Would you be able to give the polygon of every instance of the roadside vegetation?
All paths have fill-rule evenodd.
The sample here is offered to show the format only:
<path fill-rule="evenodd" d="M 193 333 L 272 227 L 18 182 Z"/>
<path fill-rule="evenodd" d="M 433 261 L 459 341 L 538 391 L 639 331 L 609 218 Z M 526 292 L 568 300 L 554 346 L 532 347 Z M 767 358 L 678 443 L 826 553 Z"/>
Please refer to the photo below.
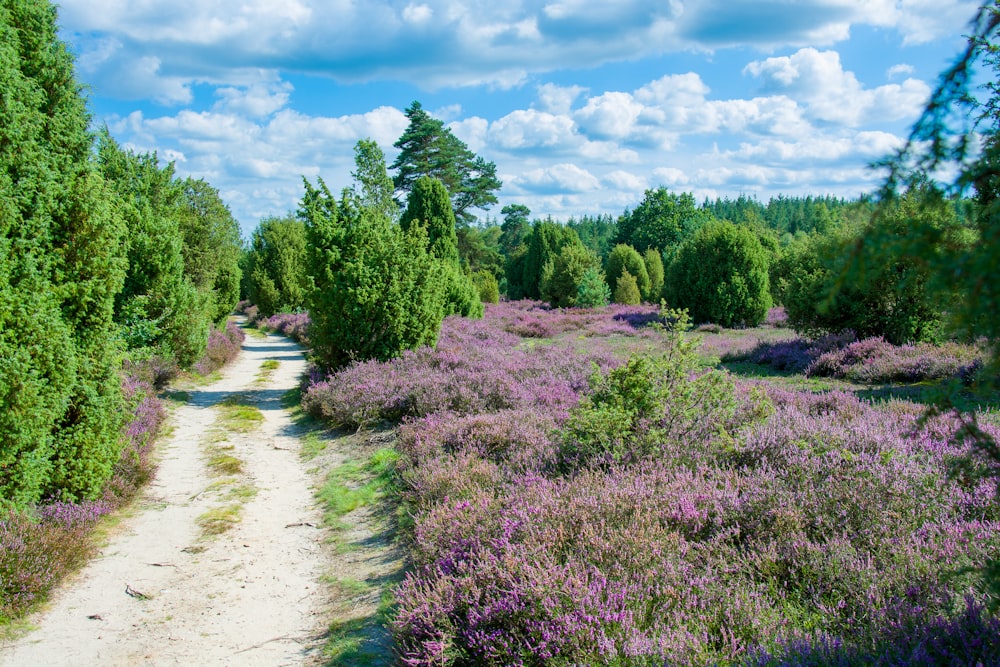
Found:
<path fill-rule="evenodd" d="M 391 168 L 374 140 L 357 142 L 353 181 L 335 194 L 322 179 L 305 182 L 297 211 L 262 221 L 245 248 L 219 194 L 205 182 L 176 178 L 172 164 L 119 147 L 106 129 L 93 136 L 50 5 L 42 0 L 11 0 L 0 14 L 0 56 L 17 133 L 0 142 L 0 618 L 13 619 L 40 602 L 59 576 L 88 555 L 90 526 L 131 497 L 152 472 L 150 449 L 165 412 L 157 392 L 181 372 L 209 375 L 237 354 L 243 333 L 226 319 L 238 299 L 251 324 L 293 337 L 310 350 L 313 367 L 299 394 L 302 410 L 326 427 L 353 430 L 371 447 L 331 468 L 318 495 L 335 530 L 354 512 L 392 507 L 392 530 L 410 558 L 406 576 L 366 619 L 344 618 L 330 635 L 330 660 L 380 660 L 365 638 L 391 630 L 399 665 L 915 665 L 1000 663 L 1000 451 L 998 323 L 1000 88 L 972 89 L 971 65 L 997 72 L 998 7 L 987 2 L 972 25 L 968 49 L 945 75 L 904 149 L 884 162 L 889 176 L 883 191 L 851 201 L 823 196 L 697 200 L 691 195 L 652 187 L 630 211 L 561 222 L 534 218 L 524 205 L 503 206 L 500 221 L 478 223 L 471 211 L 498 204 L 496 166 L 477 155 L 414 101 Z M 261 413 L 238 399 L 218 407 L 224 429 L 252 431 Z M 208 535 L 239 520 L 241 486 L 202 521 Z M 241 464 L 220 440 L 206 445 L 207 460 L 225 485 Z M 329 585 L 349 597 L 385 592 L 372 582 L 337 576 Z M 306 456 L 324 456 L 325 443 L 318 435 L 305 440 Z"/>

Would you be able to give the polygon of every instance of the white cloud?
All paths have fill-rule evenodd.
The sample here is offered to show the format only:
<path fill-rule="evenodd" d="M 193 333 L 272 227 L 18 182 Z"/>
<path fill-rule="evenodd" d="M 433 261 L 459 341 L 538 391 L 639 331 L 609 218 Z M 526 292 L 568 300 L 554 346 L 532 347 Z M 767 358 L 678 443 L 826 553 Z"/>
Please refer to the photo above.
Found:
<path fill-rule="evenodd" d="M 580 0 L 525 0 L 513 3 L 478 0 L 369 1 L 337 0 L 219 0 L 212 2 L 193 0 L 126 2 L 119 0 L 63 0 L 60 4 L 60 20 L 79 45 L 82 63 L 105 90 L 127 90 L 121 79 L 128 63 L 151 63 L 180 87 L 203 81 L 233 86 L 240 71 L 266 69 L 321 75 L 344 81 L 403 80 L 434 88 L 469 85 L 518 86 L 533 75 L 569 67 L 581 69 L 684 50 L 710 51 L 733 43 L 773 48 L 806 45 L 828 45 L 847 39 L 853 26 L 868 25 L 896 29 L 908 42 L 919 43 L 935 37 L 960 35 L 976 4 L 970 0 L 763 0 L 623 0 L 611 4 Z M 162 101 L 176 104 L 187 99 L 175 92 L 161 94 Z M 565 112 L 565 102 L 548 108 L 542 99 L 540 110 Z"/>
<path fill-rule="evenodd" d="M 908 64 L 898 64 L 889 68 L 886 73 L 886 77 L 890 79 L 896 78 L 898 76 L 907 76 L 913 74 L 915 70 L 914 67 Z"/>
<path fill-rule="evenodd" d="M 565 115 L 569 113 L 574 102 L 588 90 L 581 86 L 560 86 L 550 83 L 538 85 L 538 103 L 541 111 Z"/>
<path fill-rule="evenodd" d="M 910 78 L 899 84 L 890 84 L 872 89 L 865 89 L 853 73 L 843 69 L 839 54 L 835 51 L 819 51 L 813 48 L 804 48 L 789 56 L 775 57 L 749 63 L 744 71 L 762 80 L 765 91 L 781 93 L 802 102 L 812 117 L 818 120 L 854 126 L 875 120 L 897 120 L 916 116 L 931 91 L 925 82 Z"/>
<path fill-rule="evenodd" d="M 520 189 L 535 192 L 550 193 L 581 193 L 594 191 L 600 189 L 600 182 L 592 173 L 574 164 L 560 163 L 550 167 L 533 169 L 511 179 L 511 185 Z"/>
<path fill-rule="evenodd" d="M 427 23 L 433 16 L 433 9 L 426 4 L 417 5 L 412 3 L 405 7 L 402 13 L 403 18 L 407 23 L 416 24 Z"/>
<path fill-rule="evenodd" d="M 240 87 L 224 87 L 216 89 L 216 95 L 219 99 L 215 106 L 217 110 L 238 114 L 243 114 L 255 118 L 268 116 L 287 106 L 293 88 L 290 83 L 279 81 L 267 81 Z"/>

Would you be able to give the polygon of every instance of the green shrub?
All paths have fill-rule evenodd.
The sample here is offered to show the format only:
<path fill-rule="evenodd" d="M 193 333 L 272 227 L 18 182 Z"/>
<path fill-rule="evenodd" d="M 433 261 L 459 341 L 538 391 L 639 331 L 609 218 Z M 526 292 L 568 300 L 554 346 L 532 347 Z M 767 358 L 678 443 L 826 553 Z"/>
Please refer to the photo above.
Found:
<path fill-rule="evenodd" d="M 423 225 L 413 225 L 407 233 L 390 220 L 387 207 L 377 204 L 387 196 L 391 202 L 392 184 L 386 173 L 381 151 L 373 141 L 361 141 L 355 151 L 362 191 L 345 190 L 339 206 L 323 182 L 316 188 L 306 181 L 301 214 L 306 223 L 309 267 L 313 286 L 307 301 L 311 317 L 310 338 L 317 363 L 326 368 L 337 368 L 356 360 L 393 358 L 405 350 L 435 343 L 444 316 L 448 271 L 454 268 L 427 253 L 428 239 Z"/>
<path fill-rule="evenodd" d="M 495 276 L 490 271 L 480 270 L 472 275 L 472 280 L 478 291 L 480 299 L 482 303 L 492 303 L 494 304 L 499 302 L 499 284 Z"/>
<path fill-rule="evenodd" d="M 715 323 L 725 327 L 742 326 L 755 326 L 763 321 L 772 303 L 769 289 L 768 256 L 756 235 L 750 230 L 725 221 L 716 221 L 705 225 L 680 247 L 670 267 L 669 276 L 665 290 L 668 302 L 675 307 L 687 309 L 694 321 Z"/>
<path fill-rule="evenodd" d="M 578 286 L 576 305 L 583 308 L 593 308 L 605 306 L 610 302 L 611 295 L 603 272 L 596 266 L 592 266 L 585 271 Z"/>
<path fill-rule="evenodd" d="M 542 274 L 541 295 L 553 307 L 573 307 L 577 305 L 577 298 L 585 273 L 590 269 L 597 269 L 600 261 L 592 252 L 578 242 L 567 244 L 561 248 L 557 255 L 549 260 Z"/>
<path fill-rule="evenodd" d="M 733 428 L 738 405 L 734 386 L 727 373 L 716 370 L 701 371 L 698 353 L 699 339 L 683 337 L 688 324 L 686 313 L 670 311 L 664 314 L 670 325 L 665 351 L 655 356 L 634 356 L 624 365 L 612 370 L 605 375 L 595 374 L 591 379 L 592 392 L 571 413 L 566 423 L 560 449 L 561 464 L 566 471 L 586 466 L 636 462 L 652 457 L 673 456 L 683 459 L 687 450 L 704 446 Z"/>
<path fill-rule="evenodd" d="M 887 206 L 863 229 L 815 238 L 799 247 L 784 260 L 789 267 L 780 288 L 790 325 L 798 331 L 812 336 L 851 330 L 860 338 L 881 336 L 894 345 L 917 341 L 936 342 L 942 335 L 944 305 L 931 298 L 928 288 L 929 270 L 926 262 L 906 248 L 908 230 L 919 228 L 930 234 L 936 230 L 942 242 L 955 249 L 971 246 L 971 237 L 963 238 L 961 227 L 956 223 L 954 209 L 945 201 L 934 202 L 918 189 L 906 193 L 894 206 Z M 864 271 L 857 271 L 850 282 L 843 281 L 848 259 L 853 257 L 864 265 Z M 881 253 L 894 257 L 891 261 L 872 257 Z M 861 242 L 865 238 L 878 239 L 878 244 Z"/>
<path fill-rule="evenodd" d="M 664 266 L 660 252 L 655 248 L 648 248 L 643 255 L 643 259 L 649 279 L 649 285 L 648 292 L 642 295 L 644 300 L 649 302 L 656 303 L 660 301 L 663 290 L 664 280 Z"/>
<path fill-rule="evenodd" d="M 617 281 L 617 284 L 614 295 L 614 302 L 618 304 L 629 305 L 638 305 L 641 301 L 640 291 L 636 280 L 628 270 L 623 270 Z"/>
<path fill-rule="evenodd" d="M 650 278 L 643 258 L 636 249 L 631 246 L 623 244 L 617 244 L 612 250 L 605 263 L 605 274 L 612 294 L 617 294 L 619 278 L 626 272 L 630 274 L 637 287 L 640 299 L 647 297 L 650 292 Z M 616 303 L 621 303 L 616 297 Z"/>

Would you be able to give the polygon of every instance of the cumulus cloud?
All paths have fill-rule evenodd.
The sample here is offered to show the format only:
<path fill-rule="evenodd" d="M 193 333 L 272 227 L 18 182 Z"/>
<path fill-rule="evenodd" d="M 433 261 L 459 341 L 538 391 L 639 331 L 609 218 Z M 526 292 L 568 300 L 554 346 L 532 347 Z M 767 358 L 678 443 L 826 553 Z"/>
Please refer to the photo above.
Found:
<path fill-rule="evenodd" d="M 889 84 L 872 89 L 865 89 L 853 73 L 843 69 L 839 54 L 835 51 L 820 51 L 812 47 L 802 49 L 790 56 L 774 57 L 749 63 L 744 71 L 760 79 L 766 92 L 780 93 L 802 101 L 813 118 L 824 121 L 856 126 L 876 119 L 895 120 L 914 116 L 926 101 L 931 89 L 922 81 L 910 78 L 899 84 Z"/>
<path fill-rule="evenodd" d="M 896 29 L 910 43 L 960 33 L 975 8 L 970 0 L 623 0 L 611 4 L 584 0 L 527 0 L 513 4 L 486 0 L 373 0 L 361 3 L 350 0 L 241 0 L 150 2 L 122 2 L 118 0 L 64 0 L 60 4 L 61 22 L 78 43 L 97 82 L 110 91 L 128 63 L 145 63 L 150 91 L 159 85 L 162 102 L 183 103 L 186 98 L 177 89 L 200 81 L 232 86 L 240 71 L 263 69 L 328 76 L 344 82 L 401 80 L 432 88 L 468 85 L 517 86 L 534 75 L 568 67 L 585 68 L 688 49 L 711 50 L 735 44 L 772 48 L 805 45 L 829 45 L 848 38 L 852 26 L 867 25 Z"/>
<path fill-rule="evenodd" d="M 548 167 L 529 170 L 511 179 L 511 186 L 525 191 L 549 194 L 560 193 L 579 193 L 596 191 L 601 188 L 599 179 L 587 170 L 574 164 L 566 163 L 561 163 Z"/>

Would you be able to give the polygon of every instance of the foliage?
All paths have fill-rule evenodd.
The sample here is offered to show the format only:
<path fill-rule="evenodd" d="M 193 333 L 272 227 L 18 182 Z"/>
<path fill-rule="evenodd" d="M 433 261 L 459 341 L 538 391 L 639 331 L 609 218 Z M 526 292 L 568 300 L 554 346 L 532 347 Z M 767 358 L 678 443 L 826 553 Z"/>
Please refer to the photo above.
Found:
<path fill-rule="evenodd" d="M 209 295 L 210 305 L 209 318 L 218 326 L 222 326 L 239 299 L 241 272 L 239 264 L 241 245 L 239 225 L 221 198 L 218 191 L 203 180 L 187 178 L 180 183 L 181 190 L 178 215 L 179 228 L 182 238 L 182 254 L 184 261 L 184 272 L 199 292 Z"/>
<path fill-rule="evenodd" d="M 344 190 L 339 205 L 321 180 L 317 188 L 306 181 L 300 214 L 306 225 L 309 269 L 313 286 L 306 300 L 311 316 L 310 338 L 316 360 L 324 368 L 339 368 L 355 360 L 392 358 L 407 349 L 434 344 L 444 313 L 446 266 L 426 251 L 428 239 L 422 226 L 414 226 L 406 233 L 388 217 L 385 208 L 363 204 L 384 199 L 387 193 L 384 160 L 375 142 L 361 141 L 356 148 L 358 167 L 371 170 L 356 176 L 361 190 Z"/>
<path fill-rule="evenodd" d="M 618 220 L 618 232 L 615 238 L 615 243 L 629 245 L 642 252 L 649 248 L 655 248 L 662 253 L 663 257 L 671 257 L 675 248 L 694 233 L 697 229 L 712 218 L 707 212 L 697 206 L 693 196 L 689 192 L 678 195 L 661 187 L 654 190 L 646 190 L 643 201 L 634 210 L 625 212 Z"/>
<path fill-rule="evenodd" d="M 118 359 L 113 340 L 114 295 L 121 289 L 125 268 L 121 244 L 123 229 L 107 187 L 90 163 L 92 138 L 87 129 L 89 120 L 74 72 L 71 54 L 58 38 L 54 7 L 42 0 L 21 0 L 0 3 L 0 92 L 3 120 L 0 124 L 0 506 L 24 507 L 44 497 L 96 498 L 119 453 L 123 406 L 116 369 Z"/>
<path fill-rule="evenodd" d="M 616 295 L 619 278 L 627 271 L 636 285 L 640 300 L 649 296 L 651 283 L 649 275 L 642 255 L 631 246 L 624 244 L 618 244 L 611 251 L 607 258 L 604 268 L 609 287 L 612 293 Z M 615 303 L 626 303 L 615 298 Z"/>
<path fill-rule="evenodd" d="M 681 246 L 670 266 L 665 292 L 668 302 L 673 306 L 689 309 L 693 320 L 697 322 L 711 322 L 728 327 L 737 325 L 754 326 L 763 321 L 771 304 L 768 279 L 767 255 L 756 236 L 748 229 L 722 220 L 704 226 L 689 240 Z"/>
<path fill-rule="evenodd" d="M 526 251 L 522 259 L 519 263 L 523 271 L 519 285 L 521 289 L 520 298 L 540 299 L 543 274 L 546 265 L 554 260 L 564 246 L 572 244 L 579 244 L 579 240 L 573 230 L 551 221 L 536 221 L 527 240 Z M 512 298 L 517 298 L 514 294 L 507 293 Z"/>
<path fill-rule="evenodd" d="M 590 382 L 591 391 L 571 413 L 564 426 L 560 455 L 563 467 L 570 470 L 585 466 L 636 462 L 653 457 L 672 456 L 683 460 L 686 447 L 703 444 L 724 436 L 737 407 L 734 387 L 724 372 L 711 370 L 699 374 L 698 339 L 682 336 L 688 324 L 686 313 L 674 311 L 664 315 L 671 322 L 663 353 L 653 356 L 634 356 L 623 365 L 610 370 L 605 376 L 595 375 Z"/>
<path fill-rule="evenodd" d="M 429 176 L 420 176 L 413 184 L 407 200 L 407 206 L 400 220 L 403 230 L 407 231 L 415 224 L 423 225 L 429 240 L 428 250 L 434 256 L 444 261 L 458 264 L 459 258 L 455 216 L 444 183 L 439 179 Z"/>
<path fill-rule="evenodd" d="M 445 285 L 445 315 L 457 314 L 468 317 L 482 317 L 483 309 L 478 288 L 460 267 L 455 220 L 444 184 L 438 179 L 423 175 L 416 180 L 408 200 L 408 205 L 400 220 L 401 229 L 406 233 L 420 226 L 428 239 L 427 252 L 442 263 Z"/>
<path fill-rule="evenodd" d="M 602 260 L 606 258 L 612 248 L 614 238 L 618 231 L 617 221 L 611 215 L 601 215 L 597 216 L 583 216 L 579 218 L 570 218 L 565 225 L 575 231 L 583 244 Z"/>
<path fill-rule="evenodd" d="M 309 285 L 309 278 L 306 268 L 306 234 L 304 222 L 291 214 L 282 218 L 269 217 L 262 220 L 252 234 L 245 262 L 247 298 L 257 306 L 262 317 L 277 313 L 300 310 L 305 306 Z"/>
<path fill-rule="evenodd" d="M 914 228 L 935 229 L 942 241 L 953 247 L 970 247 L 969 233 L 956 224 L 954 209 L 925 187 L 914 187 L 892 204 L 883 206 L 869 224 L 859 231 L 844 230 L 841 234 L 815 238 L 810 243 L 792 251 L 791 268 L 781 288 L 791 325 L 797 330 L 812 335 L 853 331 L 860 337 L 882 336 L 892 343 L 939 340 L 941 335 L 943 296 L 934 297 L 928 290 L 928 261 L 902 247 L 909 244 L 909 235 Z M 850 262 L 858 260 L 865 266 L 856 270 L 850 285 L 841 285 Z M 874 262 L 876 256 L 882 256 L 884 261 Z M 893 252 L 889 262 L 885 252 Z"/>
<path fill-rule="evenodd" d="M 658 303 L 662 295 L 664 284 L 664 266 L 660 252 L 655 248 L 648 248 L 643 255 L 643 260 L 649 280 L 649 287 L 648 292 L 642 295 L 645 301 Z"/>
<path fill-rule="evenodd" d="M 499 285 L 497 279 L 491 272 L 480 270 L 472 275 L 472 282 L 478 291 L 480 300 L 483 304 L 490 303 L 495 304 L 499 302 Z"/>
<path fill-rule="evenodd" d="M 522 664 L 726 665 L 777 664 L 850 665 L 852 656 L 878 664 L 930 664 L 953 657 L 961 664 L 992 663 L 997 647 L 995 615 L 983 610 L 984 596 L 966 597 L 976 579 L 961 569 L 999 551 L 1000 541 L 991 483 L 970 477 L 955 485 L 947 480 L 949 464 L 965 447 L 949 441 L 954 419 L 919 422 L 919 407 L 900 402 L 874 405 L 847 394 L 794 392 L 741 382 L 720 373 L 728 418 L 684 402 L 685 380 L 702 377 L 695 347 L 689 372 L 677 371 L 679 396 L 661 390 L 663 375 L 651 361 L 607 365 L 594 385 L 578 384 L 559 406 L 535 407 L 539 397 L 556 394 L 520 391 L 537 383 L 547 360 L 570 357 L 566 346 L 597 329 L 598 312 L 545 309 L 534 303 L 491 306 L 484 321 L 447 320 L 438 351 L 408 362 L 357 365 L 356 374 L 332 377 L 328 387 L 359 408 L 362 394 L 380 392 L 379 404 L 420 408 L 399 428 L 399 479 L 406 510 L 415 521 L 408 534 L 413 566 L 396 592 L 398 608 L 392 624 L 402 665 Z M 575 457 L 567 435 L 567 419 L 598 444 L 594 458 Z M 502 352 L 503 333 L 532 323 L 551 332 L 544 345 L 508 336 Z M 652 438 L 662 399 L 665 415 L 678 414 L 677 437 Z M 644 444 L 646 456 L 622 446 L 623 461 L 613 462 L 615 437 Z M 600 316 L 645 319 L 647 309 L 607 309 Z M 518 404 L 481 400 L 515 393 L 526 400 Z M 478 353 L 484 346 L 494 351 L 485 365 Z M 645 329 L 659 343 L 666 334 Z"/>
<path fill-rule="evenodd" d="M 611 299 L 611 294 L 604 275 L 598 266 L 591 266 L 584 272 L 578 285 L 576 305 L 583 308 L 595 308 L 608 305 Z"/>
<path fill-rule="evenodd" d="M 543 275 L 540 288 L 541 296 L 553 307 L 573 307 L 578 305 L 577 300 L 584 277 L 588 270 L 599 270 L 599 259 L 589 250 L 579 243 L 568 243 L 561 248 L 557 255 L 549 260 Z"/>
<path fill-rule="evenodd" d="M 398 170 L 394 180 L 395 190 L 405 193 L 411 192 L 418 180 L 424 176 L 436 178 L 443 183 L 448 191 L 455 217 L 466 223 L 474 219 L 468 209 L 475 208 L 486 209 L 497 202 L 495 193 L 503 185 L 496 175 L 496 165 L 476 155 L 439 120 L 432 117 L 424 110 L 419 102 L 415 101 L 404 111 L 410 123 L 404 133 L 393 145 L 401 151 L 389 169 Z"/>
<path fill-rule="evenodd" d="M 618 279 L 613 298 L 614 303 L 626 305 L 638 305 L 641 301 L 641 294 L 636 279 L 628 270 L 623 268 L 621 274 Z"/>

